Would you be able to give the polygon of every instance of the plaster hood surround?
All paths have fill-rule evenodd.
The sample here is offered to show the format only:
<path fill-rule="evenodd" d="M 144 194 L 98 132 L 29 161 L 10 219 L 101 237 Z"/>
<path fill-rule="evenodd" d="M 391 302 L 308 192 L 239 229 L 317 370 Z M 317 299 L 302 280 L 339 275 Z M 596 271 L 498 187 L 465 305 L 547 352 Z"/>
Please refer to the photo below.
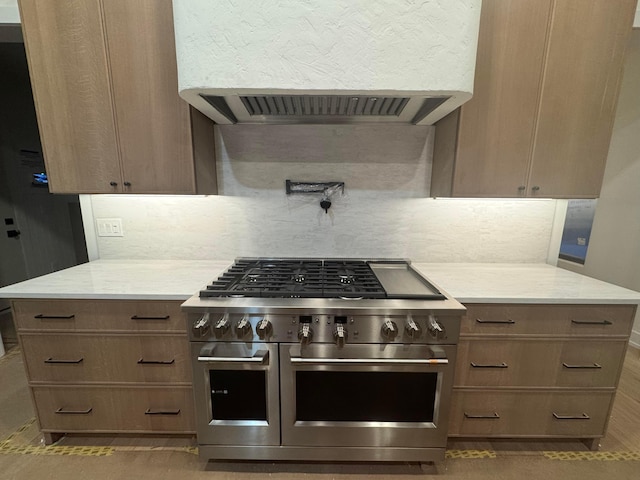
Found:
<path fill-rule="evenodd" d="M 252 123 L 400 123 L 424 125 L 432 124 L 471 98 L 473 89 L 481 0 L 173 0 L 180 96 L 219 124 Z"/>

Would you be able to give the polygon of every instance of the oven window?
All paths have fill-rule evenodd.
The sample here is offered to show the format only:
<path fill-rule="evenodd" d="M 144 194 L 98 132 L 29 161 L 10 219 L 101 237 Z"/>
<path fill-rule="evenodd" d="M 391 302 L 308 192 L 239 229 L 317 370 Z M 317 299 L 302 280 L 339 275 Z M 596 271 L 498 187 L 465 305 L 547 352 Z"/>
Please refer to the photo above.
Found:
<path fill-rule="evenodd" d="M 347 372 L 325 371 L 296 371 L 296 416 L 298 421 L 368 421 L 395 422 L 433 422 L 437 383 L 437 372 Z"/>
<path fill-rule="evenodd" d="M 266 371 L 221 370 L 209 370 L 211 392 L 212 420 L 267 420 L 266 379 Z"/>

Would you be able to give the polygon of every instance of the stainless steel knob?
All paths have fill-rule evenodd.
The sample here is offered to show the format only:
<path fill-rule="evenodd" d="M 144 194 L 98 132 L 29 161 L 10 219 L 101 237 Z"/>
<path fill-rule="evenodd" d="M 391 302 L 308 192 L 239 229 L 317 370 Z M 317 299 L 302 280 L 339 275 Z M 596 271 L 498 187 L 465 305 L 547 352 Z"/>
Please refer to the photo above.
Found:
<path fill-rule="evenodd" d="M 215 336 L 219 338 L 225 335 L 229 329 L 230 327 L 229 321 L 226 316 L 224 316 L 215 324 L 214 329 Z"/>
<path fill-rule="evenodd" d="M 258 334 L 259 338 L 263 340 L 271 335 L 273 330 L 273 327 L 270 321 L 265 318 L 261 319 L 256 325 L 256 333 Z"/>
<path fill-rule="evenodd" d="M 429 315 L 427 323 L 427 328 L 431 336 L 438 340 L 446 338 L 446 332 L 442 324 L 437 321 L 435 315 Z"/>
<path fill-rule="evenodd" d="M 244 317 L 236 323 L 235 327 L 235 331 L 238 338 L 244 337 L 252 332 L 252 327 L 248 317 Z"/>
<path fill-rule="evenodd" d="M 346 327 L 342 324 L 338 324 L 335 328 L 333 336 L 335 342 L 338 347 L 343 347 L 345 344 L 348 337 L 348 331 Z"/>
<path fill-rule="evenodd" d="M 420 337 L 422 332 L 420 327 L 410 316 L 405 325 L 405 332 L 408 337 L 412 339 L 416 339 Z"/>
<path fill-rule="evenodd" d="M 305 323 L 300 326 L 300 328 L 298 332 L 298 338 L 303 346 L 307 344 L 310 343 L 313 337 L 313 331 L 310 324 Z"/>
<path fill-rule="evenodd" d="M 209 331 L 210 327 L 210 323 L 209 314 L 207 313 L 194 322 L 192 329 L 194 337 L 204 337 Z"/>
<path fill-rule="evenodd" d="M 394 340 L 398 334 L 398 328 L 396 323 L 391 320 L 385 320 L 381 328 L 381 333 L 383 337 L 388 340 Z"/>

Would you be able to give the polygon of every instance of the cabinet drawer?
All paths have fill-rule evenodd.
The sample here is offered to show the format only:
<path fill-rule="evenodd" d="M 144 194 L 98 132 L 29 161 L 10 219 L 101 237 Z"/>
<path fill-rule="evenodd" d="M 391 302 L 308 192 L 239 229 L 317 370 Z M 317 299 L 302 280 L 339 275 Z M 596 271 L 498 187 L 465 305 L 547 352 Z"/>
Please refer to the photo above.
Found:
<path fill-rule="evenodd" d="M 467 314 L 462 318 L 461 327 L 461 335 L 472 334 L 508 335 L 520 334 L 610 336 L 628 336 L 631 332 L 636 306 L 632 305 L 551 305 L 475 304 L 467 304 Z"/>
<path fill-rule="evenodd" d="M 116 300 L 104 301 L 59 300 L 22 300 L 13 302 L 14 318 L 18 331 L 38 330 L 73 331 L 165 331 L 186 332 L 186 317 L 180 310 L 181 301 L 120 301 Z"/>
<path fill-rule="evenodd" d="M 581 437 L 603 436 L 613 396 L 612 392 L 593 391 L 583 392 L 557 392 L 539 391 L 509 392 L 492 390 L 480 392 L 453 390 L 449 435 L 454 436 L 511 437 L 524 436 L 529 437 L 546 436 L 582 438 Z"/>
<path fill-rule="evenodd" d="M 616 387 L 624 358 L 626 347 L 626 341 L 587 340 L 583 339 L 572 341 L 512 338 L 495 340 L 487 339 L 461 340 L 458 346 L 456 372 L 454 382 L 454 386 L 538 386 L 561 387 Z"/>
<path fill-rule="evenodd" d="M 191 383 L 191 374 L 189 348 L 186 336 L 151 335 L 145 336 L 137 336 L 82 334 L 25 334 L 21 336 L 27 372 L 30 382 L 63 382 L 72 383 L 81 382 L 104 383 L 108 382 L 153 383 Z"/>
<path fill-rule="evenodd" d="M 36 387 L 32 389 L 39 421 L 43 431 L 59 432 L 120 432 L 143 433 L 147 432 L 190 433 L 195 432 L 192 391 L 191 387 L 177 387 L 171 388 L 148 387 L 126 388 L 109 386 L 111 387 Z"/>

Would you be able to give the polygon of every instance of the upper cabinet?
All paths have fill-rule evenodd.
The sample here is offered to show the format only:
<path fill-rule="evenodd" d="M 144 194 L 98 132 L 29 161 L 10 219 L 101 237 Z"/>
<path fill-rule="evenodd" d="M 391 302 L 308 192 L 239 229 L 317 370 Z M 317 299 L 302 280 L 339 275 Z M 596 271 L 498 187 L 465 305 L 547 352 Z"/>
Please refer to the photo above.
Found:
<path fill-rule="evenodd" d="M 612 130 L 625 51 L 635 11 L 635 0 L 483 0 L 474 91 L 472 100 L 437 124 L 431 192 L 433 196 L 477 197 L 531 197 L 584 198 L 597 197 L 600 190 Z"/>
<path fill-rule="evenodd" d="M 171 0 L 77 0 L 65 2 L 45 2 L 34 0 L 20 0 L 22 24 L 40 133 L 51 193 L 170 193 L 174 194 L 215 193 L 216 186 L 212 123 L 197 111 L 191 112 L 189 107 L 178 95 L 177 77 Z"/>

